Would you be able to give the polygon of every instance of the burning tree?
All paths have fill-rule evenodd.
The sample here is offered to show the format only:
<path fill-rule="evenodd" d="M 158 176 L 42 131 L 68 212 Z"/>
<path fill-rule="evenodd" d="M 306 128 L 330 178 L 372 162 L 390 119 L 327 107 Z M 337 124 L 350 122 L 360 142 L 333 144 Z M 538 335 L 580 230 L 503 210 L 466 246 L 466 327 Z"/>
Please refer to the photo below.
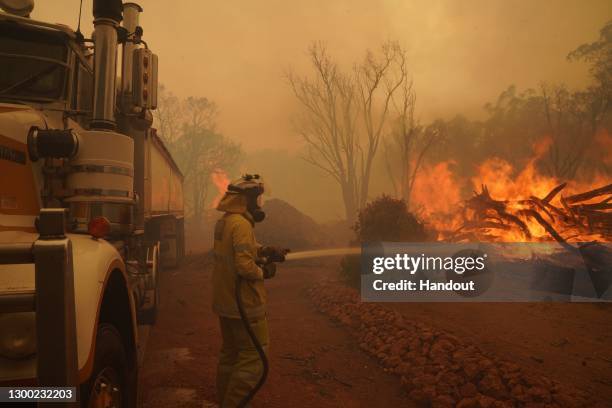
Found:
<path fill-rule="evenodd" d="M 444 123 L 437 121 L 426 127 L 419 125 L 414 117 L 415 98 L 411 84 L 408 89 L 404 88 L 400 103 L 394 105 L 398 112 L 397 119 L 384 145 L 385 167 L 394 189 L 395 196 L 404 200 L 412 210 L 414 206 L 411 200 L 418 174 L 425 163 L 426 156 L 432 147 L 441 141 L 446 133 Z"/>

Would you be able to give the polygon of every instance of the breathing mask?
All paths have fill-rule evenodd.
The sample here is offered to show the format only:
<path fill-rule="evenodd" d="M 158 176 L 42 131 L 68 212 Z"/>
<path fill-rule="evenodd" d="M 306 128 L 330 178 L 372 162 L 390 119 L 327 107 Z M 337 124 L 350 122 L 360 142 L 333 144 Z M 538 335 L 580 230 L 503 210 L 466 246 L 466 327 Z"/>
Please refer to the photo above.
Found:
<path fill-rule="evenodd" d="M 247 210 L 255 222 L 262 222 L 265 218 L 265 213 L 262 209 L 262 195 L 264 192 L 264 183 L 262 178 L 257 174 L 252 175 L 250 174 L 246 174 L 239 179 L 234 181 L 228 185 L 228 192 L 232 192 L 242 194 L 246 197 L 247 205 Z"/>

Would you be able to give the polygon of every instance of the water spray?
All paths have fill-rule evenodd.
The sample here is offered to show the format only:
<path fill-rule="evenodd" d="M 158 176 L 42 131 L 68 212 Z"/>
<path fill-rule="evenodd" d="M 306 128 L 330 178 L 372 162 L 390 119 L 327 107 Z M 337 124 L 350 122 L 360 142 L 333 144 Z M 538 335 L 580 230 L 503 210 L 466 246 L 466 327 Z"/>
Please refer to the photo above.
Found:
<path fill-rule="evenodd" d="M 318 250 L 314 250 L 294 252 L 289 253 L 285 256 L 285 260 L 289 261 L 315 258 L 330 257 L 346 255 L 361 255 L 361 247 L 345 247 L 343 248 L 326 249 Z"/>

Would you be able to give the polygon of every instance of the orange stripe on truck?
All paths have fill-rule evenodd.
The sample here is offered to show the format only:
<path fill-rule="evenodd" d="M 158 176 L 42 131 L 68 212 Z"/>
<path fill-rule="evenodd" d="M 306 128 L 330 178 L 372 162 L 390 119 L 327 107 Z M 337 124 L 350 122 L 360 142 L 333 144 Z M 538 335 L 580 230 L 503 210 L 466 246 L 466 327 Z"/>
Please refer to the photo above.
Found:
<path fill-rule="evenodd" d="M 30 226 L 23 225 L 23 216 L 35 216 L 39 214 L 39 200 L 33 173 L 32 164 L 29 159 L 26 145 L 0 134 L 0 177 L 1 181 L 0 186 L 0 230 L 15 229 L 22 230 Z"/>
<path fill-rule="evenodd" d="M 32 109 L 28 106 L 24 106 L 22 107 L 20 106 L 0 106 L 0 113 L 7 113 L 17 111 Z"/>

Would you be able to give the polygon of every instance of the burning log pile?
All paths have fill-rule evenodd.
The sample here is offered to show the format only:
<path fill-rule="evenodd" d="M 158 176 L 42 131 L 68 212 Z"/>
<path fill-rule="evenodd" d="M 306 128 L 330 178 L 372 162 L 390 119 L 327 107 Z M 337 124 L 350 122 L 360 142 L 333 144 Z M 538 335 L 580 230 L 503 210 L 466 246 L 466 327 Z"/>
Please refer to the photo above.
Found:
<path fill-rule="evenodd" d="M 482 407 L 546 406 L 555 407 L 570 407 L 593 406 L 594 402 L 584 393 L 541 376 L 528 373 L 515 363 L 500 360 L 481 351 L 478 347 L 450 334 L 404 318 L 399 313 L 381 305 L 361 302 L 357 291 L 335 284 L 319 283 L 310 290 L 310 296 L 318 309 L 352 330 L 363 350 L 378 360 L 385 369 L 398 375 L 411 400 L 422 406 L 471 408 Z"/>
<path fill-rule="evenodd" d="M 561 193 L 566 187 L 568 183 L 563 183 L 553 188 L 543 199 L 535 196 L 515 201 L 493 199 L 486 185 L 482 185 L 482 190 L 464 203 L 461 213 L 461 226 L 446 236 L 447 240 L 455 242 L 470 241 L 497 241 L 520 242 L 554 240 L 564 245 L 568 242 L 602 241 L 609 243 L 612 239 L 612 184 L 585 192 L 564 197 Z"/>

